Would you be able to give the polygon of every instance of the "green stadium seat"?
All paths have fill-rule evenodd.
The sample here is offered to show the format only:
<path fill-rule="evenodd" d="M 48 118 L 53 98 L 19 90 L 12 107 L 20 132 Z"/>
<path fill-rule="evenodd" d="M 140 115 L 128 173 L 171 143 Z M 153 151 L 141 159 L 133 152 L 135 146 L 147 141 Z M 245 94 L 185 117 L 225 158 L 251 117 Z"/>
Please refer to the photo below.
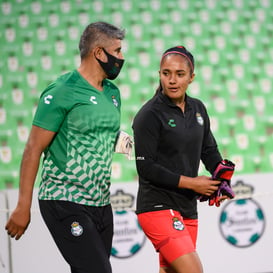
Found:
<path fill-rule="evenodd" d="M 272 81 L 268 78 L 262 77 L 264 78 L 260 78 L 259 83 L 259 88 L 264 96 L 267 97 L 271 96 L 272 85 Z"/>
<path fill-rule="evenodd" d="M 45 87 L 60 74 L 73 69 L 79 65 L 80 61 L 78 54 L 78 41 L 85 25 L 92 21 L 98 20 L 109 21 L 126 29 L 126 38 L 124 42 L 124 55 L 126 59 L 124 69 L 116 81 L 121 90 L 122 98 L 121 128 L 132 133 L 131 124 L 134 116 L 138 109 L 153 95 L 158 84 L 158 66 L 162 52 L 175 44 L 183 44 L 194 53 L 196 63 L 195 80 L 187 92 L 194 97 L 200 98 L 206 105 L 211 118 L 211 126 L 220 148 L 227 157 L 237 163 L 237 173 L 249 173 L 259 171 L 272 171 L 273 157 L 271 151 L 273 128 L 273 105 L 271 95 L 273 83 L 273 51 L 271 43 L 273 33 L 272 12 L 273 2 L 268 0 L 230 1 L 182 1 L 178 0 L 170 1 L 155 0 L 151 1 L 135 1 L 131 0 L 115 1 L 98 0 L 92 1 L 82 0 L 80 4 L 76 1 L 31 1 L 4 1 L 0 6 L 0 40 L 2 57 L 0 63 L 0 139 L 7 136 L 19 144 L 17 131 L 19 115 L 23 123 L 30 126 L 36 104 L 40 94 Z M 132 162 L 120 157 L 116 157 L 115 162 L 122 173 L 112 181 L 131 181 L 137 178 Z M 0 182 L 0 189 L 16 185 L 20 153 L 12 160 Z M 6 121 L 1 123 L 4 113 L 8 113 Z M 207 172 L 200 167 L 200 172 Z"/>

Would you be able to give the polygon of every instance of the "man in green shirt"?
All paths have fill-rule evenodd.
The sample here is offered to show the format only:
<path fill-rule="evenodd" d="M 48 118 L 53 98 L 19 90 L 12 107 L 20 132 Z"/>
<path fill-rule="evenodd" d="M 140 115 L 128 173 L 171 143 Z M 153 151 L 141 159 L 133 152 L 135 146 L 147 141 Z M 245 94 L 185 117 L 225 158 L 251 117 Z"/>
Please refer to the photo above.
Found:
<path fill-rule="evenodd" d="M 109 80 L 117 77 L 124 62 L 121 50 L 121 43 L 124 37 L 124 31 L 114 26 L 104 22 L 95 22 L 87 26 L 82 35 L 79 44 L 81 63 L 78 69 L 63 75 L 47 87 L 41 95 L 29 138 L 25 148 L 21 164 L 19 197 L 17 206 L 8 220 L 6 227 L 8 234 L 18 240 L 25 231 L 30 221 L 30 211 L 34 184 L 37 173 L 41 155 L 44 153 L 42 175 L 42 179 L 39 190 L 39 203 L 41 212 L 45 222 L 63 256 L 70 266 L 72 273 L 108 273 L 112 272 L 109 260 L 113 234 L 113 217 L 110 202 L 110 183 L 112 156 L 120 125 L 120 96 L 119 89 Z"/>

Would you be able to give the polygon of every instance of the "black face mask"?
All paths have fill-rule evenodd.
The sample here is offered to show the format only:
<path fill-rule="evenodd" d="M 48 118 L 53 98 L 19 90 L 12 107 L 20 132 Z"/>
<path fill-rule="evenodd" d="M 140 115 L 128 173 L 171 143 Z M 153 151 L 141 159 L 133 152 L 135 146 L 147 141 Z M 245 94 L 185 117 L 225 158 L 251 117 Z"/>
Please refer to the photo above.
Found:
<path fill-rule="evenodd" d="M 107 62 L 103 62 L 97 58 L 96 58 L 99 63 L 106 74 L 108 79 L 113 80 L 119 75 L 117 74 L 119 74 L 124 62 L 124 59 L 119 59 L 114 56 L 110 54 L 103 48 L 102 48 L 108 59 L 108 61 Z"/>

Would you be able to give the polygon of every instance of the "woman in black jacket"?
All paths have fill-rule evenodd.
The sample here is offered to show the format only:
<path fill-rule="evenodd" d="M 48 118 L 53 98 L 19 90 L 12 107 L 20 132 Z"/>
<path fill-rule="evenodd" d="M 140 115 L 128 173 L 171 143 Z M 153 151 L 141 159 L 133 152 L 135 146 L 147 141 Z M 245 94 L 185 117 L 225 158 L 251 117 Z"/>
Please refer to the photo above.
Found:
<path fill-rule="evenodd" d="M 200 159 L 211 174 L 222 159 L 210 129 L 210 121 L 204 104 L 199 100 L 186 95 L 187 86 L 194 80 L 194 59 L 191 53 L 182 46 L 176 46 L 165 51 L 161 60 L 159 74 L 160 84 L 154 97 L 149 100 L 140 110 L 135 117 L 133 124 L 137 170 L 139 177 L 139 187 L 137 201 L 137 212 L 139 221 L 145 233 L 159 253 L 160 261 L 160 273 L 174 272 L 185 273 L 203 273 L 202 265 L 196 252 L 196 241 L 198 225 L 197 208 L 197 195 L 210 196 L 217 190 L 220 182 L 207 176 L 198 176 Z M 224 195 L 220 200 L 227 199 Z"/>

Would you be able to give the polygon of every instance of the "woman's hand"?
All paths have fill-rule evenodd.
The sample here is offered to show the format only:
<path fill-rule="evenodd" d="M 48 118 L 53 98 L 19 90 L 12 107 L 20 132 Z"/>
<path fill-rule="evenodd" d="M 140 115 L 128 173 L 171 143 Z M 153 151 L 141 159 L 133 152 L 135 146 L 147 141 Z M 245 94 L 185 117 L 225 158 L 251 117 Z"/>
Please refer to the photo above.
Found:
<path fill-rule="evenodd" d="M 216 180 L 212 180 L 211 177 L 205 176 L 198 176 L 193 178 L 184 176 L 180 176 L 179 184 L 178 187 L 181 188 L 185 188 L 190 189 L 194 191 L 199 194 L 209 196 L 215 192 L 220 184 L 220 181 Z"/>

